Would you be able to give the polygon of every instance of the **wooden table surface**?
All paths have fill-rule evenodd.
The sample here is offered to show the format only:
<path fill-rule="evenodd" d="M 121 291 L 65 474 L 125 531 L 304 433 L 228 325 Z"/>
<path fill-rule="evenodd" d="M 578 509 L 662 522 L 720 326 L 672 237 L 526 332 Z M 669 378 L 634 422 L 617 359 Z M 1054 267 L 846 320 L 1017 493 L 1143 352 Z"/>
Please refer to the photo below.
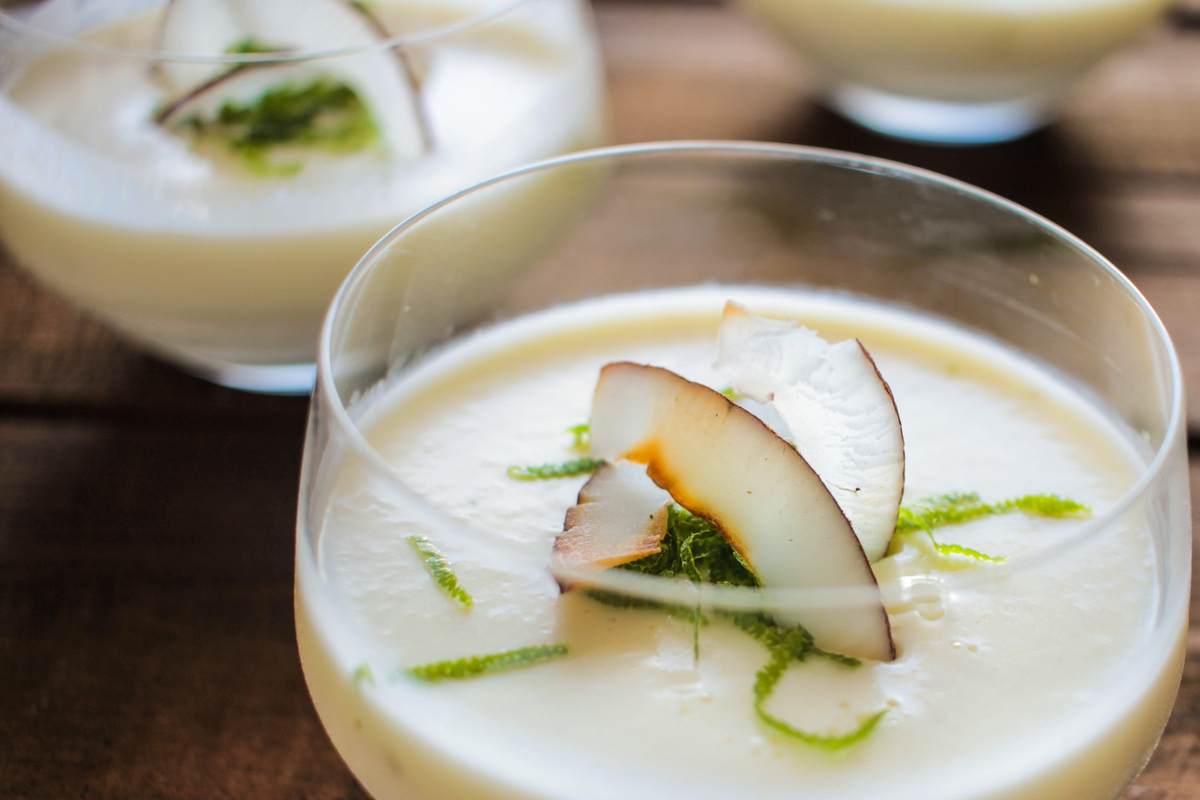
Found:
<path fill-rule="evenodd" d="M 296 492 L 307 402 L 303 399 L 254 396 L 212 387 L 141 355 L 24 276 L 0 255 L 0 798 L 363 798 L 315 718 L 300 671 L 292 626 L 292 562 Z M 800 61 L 747 18 L 722 6 L 602 3 L 596 9 L 609 69 L 614 141 L 627 142 L 685 138 L 750 139 L 819 145 L 911 162 L 981 185 L 1039 211 L 1092 243 L 1124 269 L 1161 313 L 1180 350 L 1189 387 L 1192 430 L 1200 435 L 1200 0 L 1182 3 L 1162 31 L 1097 70 L 1072 96 L 1061 122 L 1020 142 L 992 147 L 941 149 L 883 140 L 815 106 L 812 77 Z M 1160 748 L 1128 798 L 1200 800 L 1200 630 L 1193 630 L 1180 698 Z M 1200 488 L 1200 460 L 1191 467 L 1193 494 Z"/>

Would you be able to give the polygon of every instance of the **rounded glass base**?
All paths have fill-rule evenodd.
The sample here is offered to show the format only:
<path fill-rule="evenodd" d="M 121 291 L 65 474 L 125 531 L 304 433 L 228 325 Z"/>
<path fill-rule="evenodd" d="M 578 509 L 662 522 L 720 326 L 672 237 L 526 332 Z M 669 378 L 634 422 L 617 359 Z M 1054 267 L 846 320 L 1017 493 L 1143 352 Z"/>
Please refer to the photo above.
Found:
<path fill-rule="evenodd" d="M 275 365 L 253 365 L 237 364 L 185 356 L 175 353 L 164 356 L 160 353 L 160 357 L 164 357 L 182 370 L 210 382 L 230 388 L 257 393 L 287 395 L 305 395 L 311 393 L 315 383 L 316 367 L 315 363 L 302 363 Z"/>
<path fill-rule="evenodd" d="M 855 84 L 839 84 L 830 92 L 828 101 L 835 110 L 852 120 L 874 131 L 890 136 L 917 141 L 950 144 L 983 144 L 1007 141 L 1018 138 L 1044 125 L 1047 121 L 1045 97 L 1036 96 L 1001 102 L 985 103 L 961 103 L 898 95 Z"/>

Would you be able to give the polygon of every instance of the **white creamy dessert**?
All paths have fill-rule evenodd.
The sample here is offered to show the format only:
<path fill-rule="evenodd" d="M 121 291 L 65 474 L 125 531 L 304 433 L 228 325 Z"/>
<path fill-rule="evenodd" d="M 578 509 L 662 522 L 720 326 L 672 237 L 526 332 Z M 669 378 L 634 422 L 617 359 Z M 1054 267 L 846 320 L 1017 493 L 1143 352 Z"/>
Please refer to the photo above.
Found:
<path fill-rule="evenodd" d="M 832 85 L 834 103 L 852 114 L 876 92 L 898 97 L 972 106 L 1025 102 L 1029 115 L 1042 114 L 1066 87 L 1100 59 L 1146 31 L 1168 5 L 1170 0 L 739 0 L 806 56 Z M 999 117 L 1006 111 L 999 107 L 991 112 Z M 886 107 L 875 110 L 884 119 Z"/>
<path fill-rule="evenodd" d="M 274 365 L 312 362 L 319 322 L 339 283 L 361 255 L 392 226 L 438 198 L 518 164 L 596 144 L 602 136 L 602 85 L 588 14 L 575 0 L 534 0 L 506 14 L 462 28 L 483 13 L 481 4 L 462 0 L 386 0 L 369 6 L 389 31 L 442 30 L 410 49 L 420 83 L 418 100 L 429 129 L 428 149 L 416 157 L 374 146 L 353 154 L 305 153 L 303 168 L 294 175 L 260 175 L 216 147 L 195 147 L 187 135 L 151 119 L 172 97 L 152 59 L 95 50 L 96 44 L 129 50 L 153 50 L 160 14 L 136 16 L 84 34 L 87 46 L 50 48 L 9 70 L 0 108 L 0 233 L 18 261 L 55 289 L 149 347 L 202 370 L 208 364 Z"/>
<path fill-rule="evenodd" d="M 1185 608 L 1163 607 L 1148 515 L 1127 514 L 1043 564 L 1019 566 L 1021 557 L 1069 538 L 1092 520 L 1003 515 L 936 529 L 937 540 L 1012 559 L 1013 567 L 933 554 L 922 534 L 905 534 L 873 568 L 887 600 L 897 659 L 850 668 L 815 657 L 792 665 L 769 702 L 772 713 L 807 732 L 844 735 L 880 709 L 887 712 L 865 739 L 834 754 L 774 734 L 755 717 L 753 685 L 768 651 L 733 625 L 718 618 L 699 628 L 696 659 L 691 621 L 656 610 L 611 608 L 576 590 L 562 595 L 549 571 L 552 544 L 586 477 L 524 482 L 508 476 L 507 467 L 577 458 L 566 429 L 587 419 L 599 368 L 618 359 L 658 365 L 719 389 L 725 383 L 713 366 L 721 305 L 729 295 L 761 314 L 799 319 L 831 341 L 861 338 L 891 387 L 905 432 L 905 503 L 954 491 L 975 491 L 991 502 L 1034 493 L 1077 499 L 1101 518 L 1136 482 L 1147 462 L 1137 443 L 1078 391 L 1004 348 L 937 321 L 840 297 L 708 288 L 595 301 L 505 323 L 439 352 L 351 410 L 369 442 L 414 495 L 401 493 L 385 468 L 351 457 L 326 461 L 313 475 L 313 526 L 299 535 L 296 611 L 299 647 L 313 700 L 336 746 L 368 790 L 380 798 L 804 797 L 855 800 L 882 796 L 936 800 L 1089 800 L 1116 797 L 1148 757 L 1170 711 L 1181 670 Z M 567 655 L 537 665 L 467 680 L 422 684 L 402 672 L 415 665 L 550 644 L 566 645 Z M 444 553 L 474 605 L 465 610 L 440 590 L 406 539 L 424 535 Z"/>

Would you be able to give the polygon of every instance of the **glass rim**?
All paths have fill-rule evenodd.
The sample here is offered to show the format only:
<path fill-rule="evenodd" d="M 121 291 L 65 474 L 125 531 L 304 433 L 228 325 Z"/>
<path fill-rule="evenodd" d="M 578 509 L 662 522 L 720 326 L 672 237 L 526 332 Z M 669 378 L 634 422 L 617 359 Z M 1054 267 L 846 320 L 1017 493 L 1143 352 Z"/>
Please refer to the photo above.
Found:
<path fill-rule="evenodd" d="M 1138 307 L 1168 359 L 1170 406 L 1162 440 L 1132 485 L 1104 513 L 1081 520 L 1077 530 L 1054 543 L 979 569 L 956 570 L 937 576 L 935 581 L 921 581 L 898 587 L 790 587 L 733 587 L 666 579 L 619 569 L 555 568 L 555 576 L 590 588 L 666 604 L 739 610 L 840 608 L 879 602 L 881 589 L 884 602 L 921 602 L 922 591 L 953 592 L 1029 570 L 1097 536 L 1134 507 L 1163 477 L 1186 422 L 1182 369 L 1177 352 L 1161 319 L 1135 285 L 1104 256 L 1070 232 L 1027 208 L 981 188 L 935 172 L 889 160 L 819 147 L 759 142 L 692 140 L 643 143 L 597 148 L 535 162 L 497 175 L 454 193 L 406 218 L 381 238 L 357 263 L 336 292 L 322 325 L 318 345 L 314 401 L 325 405 L 332 417 L 332 425 L 379 479 L 419 506 L 439 524 L 469 530 L 468 525 L 429 505 L 425 498 L 411 490 L 363 434 L 340 399 L 332 373 L 333 332 L 348 295 L 369 276 L 380 255 L 400 236 L 446 206 L 503 182 L 540 172 L 581 163 L 657 155 L 701 155 L 775 158 L 825 164 L 901 178 L 915 179 L 946 188 L 1018 215 L 1078 251 L 1124 290 Z"/>
<path fill-rule="evenodd" d="M 0 28 L 39 43 L 81 50 L 101 55 L 149 61 L 188 64 L 225 64 L 233 66 L 260 63 L 292 63 L 351 56 L 371 52 L 393 50 L 438 40 L 486 24 L 536 0 L 496 0 L 495 7 L 471 13 L 468 18 L 408 34 L 386 37 L 368 44 L 303 50 L 286 50 L 269 53 L 227 53 L 208 55 L 164 52 L 160 50 L 124 47 L 90 41 L 79 34 L 63 34 L 38 28 L 11 11 L 0 9 Z M 29 10 L 31 15 L 40 8 L 40 4 Z M 164 6 L 171 1 L 164 0 Z"/>

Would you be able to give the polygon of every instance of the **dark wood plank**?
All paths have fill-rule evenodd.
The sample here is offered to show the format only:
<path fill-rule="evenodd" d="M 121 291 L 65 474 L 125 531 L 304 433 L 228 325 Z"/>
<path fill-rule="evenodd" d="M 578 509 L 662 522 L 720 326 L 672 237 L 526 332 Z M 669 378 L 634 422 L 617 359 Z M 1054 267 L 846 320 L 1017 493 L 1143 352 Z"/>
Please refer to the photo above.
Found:
<path fill-rule="evenodd" d="M 0 743 L 0 796 L 33 800 L 77 798 L 363 798 L 330 746 L 309 702 L 300 670 L 292 625 L 292 553 L 302 425 L 283 423 L 146 424 L 121 420 L 103 424 L 53 420 L 0 423 Z"/>

